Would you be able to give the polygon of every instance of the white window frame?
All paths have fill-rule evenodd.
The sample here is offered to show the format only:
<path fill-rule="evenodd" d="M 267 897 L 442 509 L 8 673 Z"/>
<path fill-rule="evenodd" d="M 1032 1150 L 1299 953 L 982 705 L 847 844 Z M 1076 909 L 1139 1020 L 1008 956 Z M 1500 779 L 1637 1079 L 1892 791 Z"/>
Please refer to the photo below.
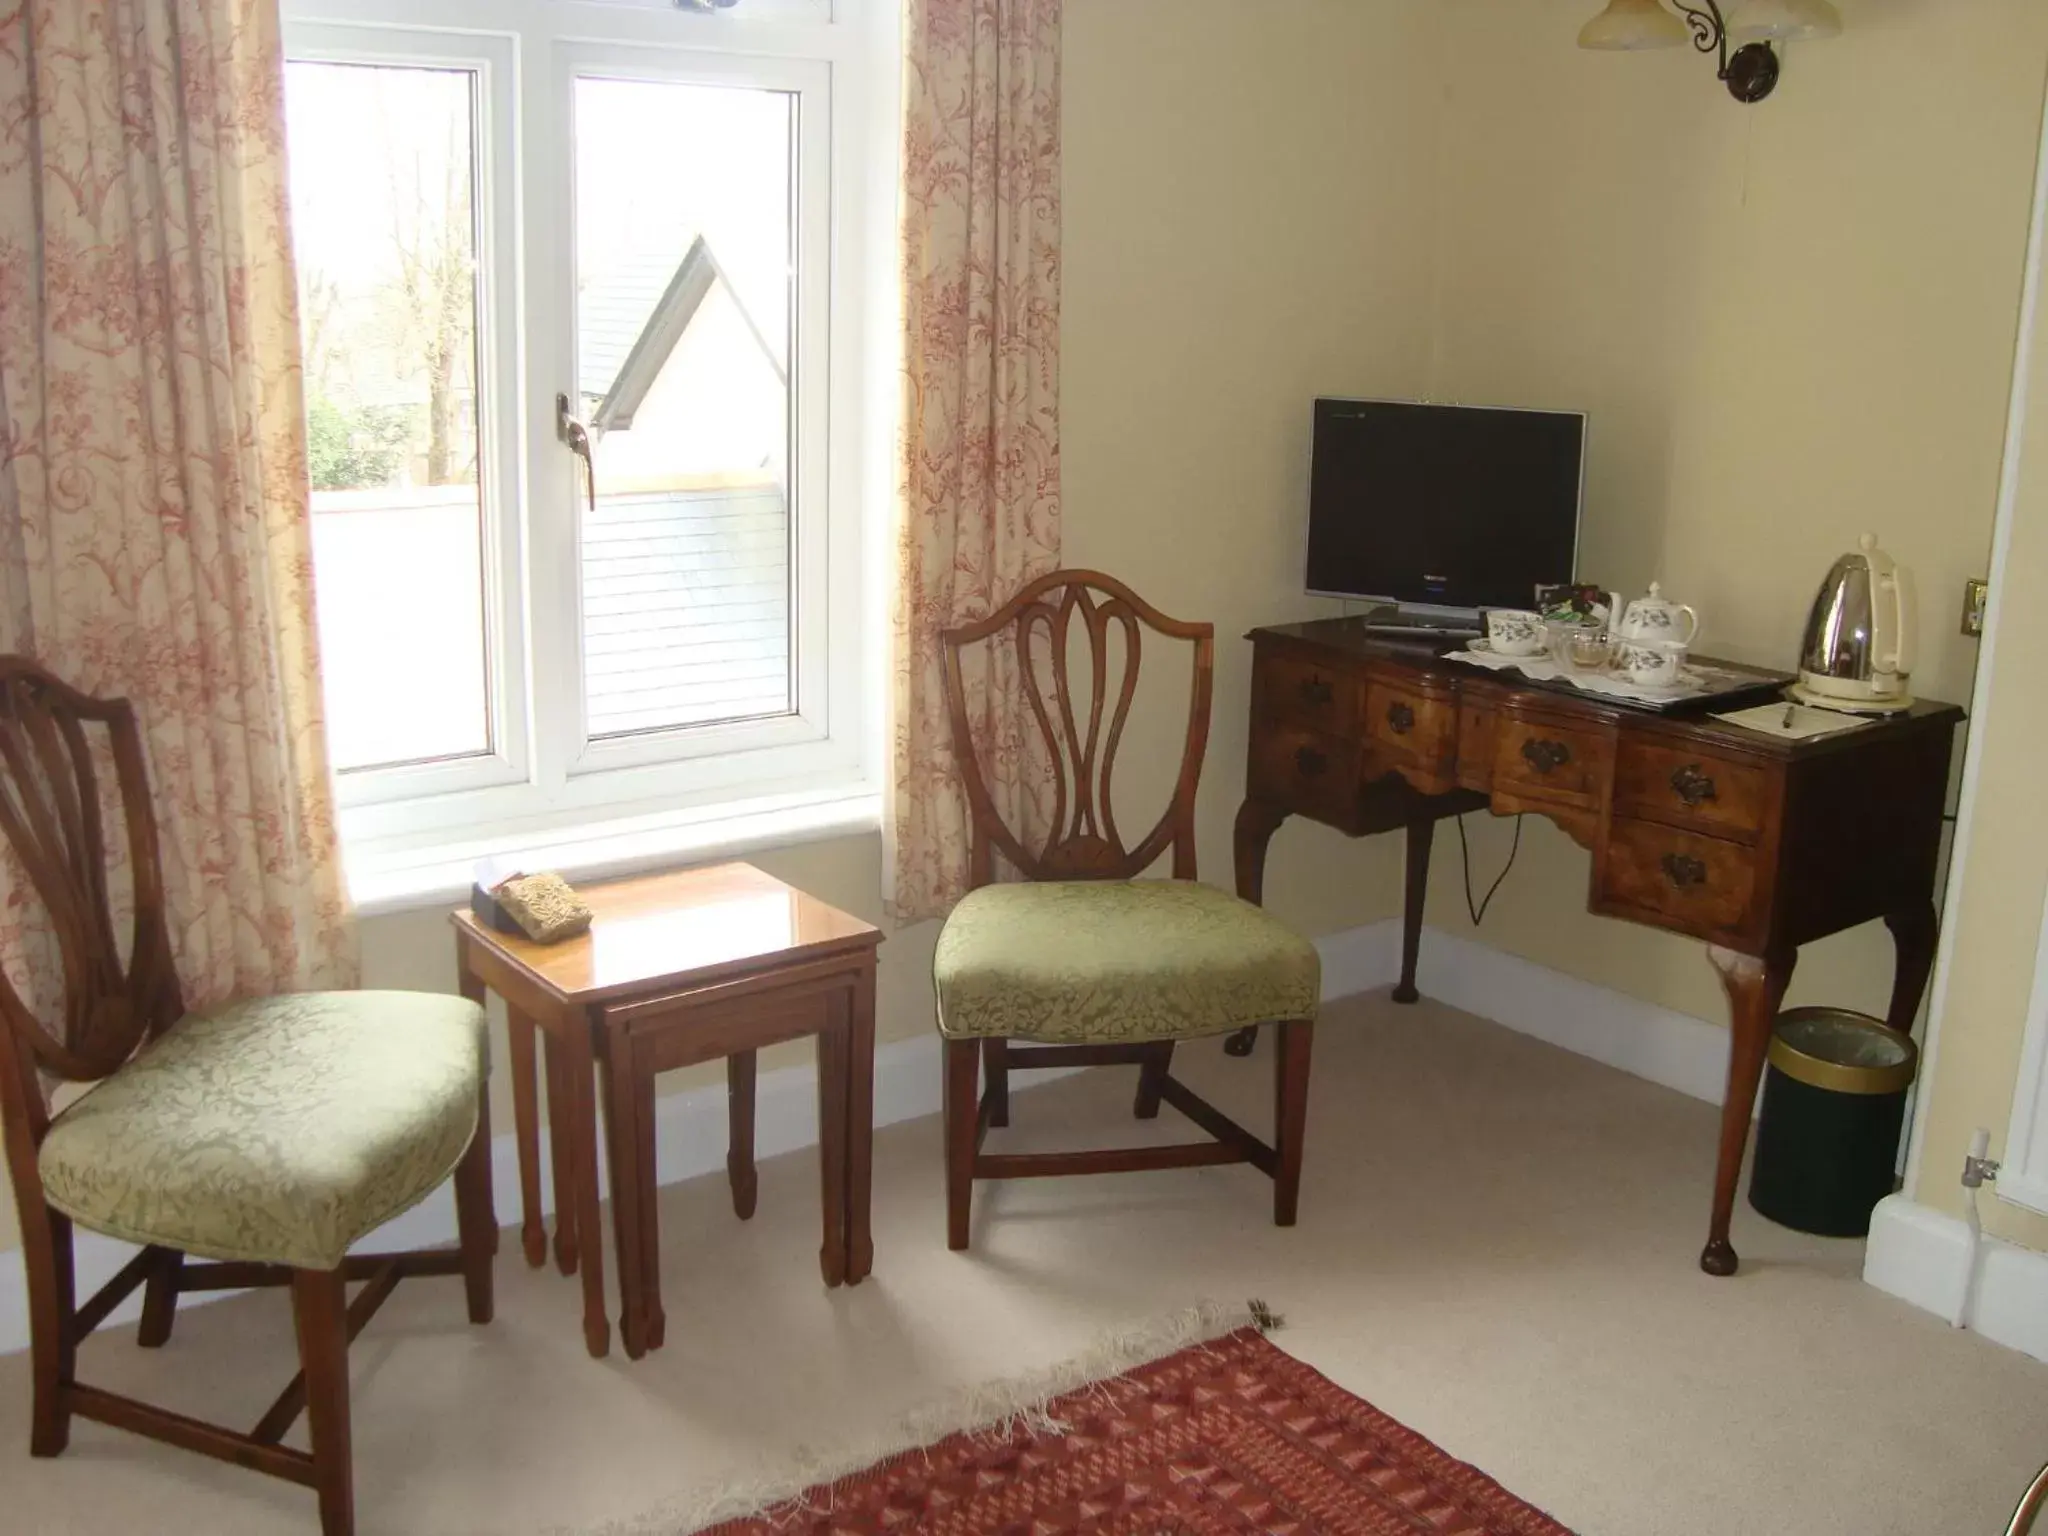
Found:
<path fill-rule="evenodd" d="M 522 582 L 525 519 L 515 514 L 526 493 L 516 413 L 507 407 L 519 397 L 518 337 L 521 317 L 516 265 L 518 242 L 516 198 L 504 194 L 509 184 L 516 69 L 509 39 L 456 32 L 415 31 L 400 38 L 349 27 L 310 24 L 293 28 L 289 54 L 293 61 L 460 70 L 472 74 L 472 122 L 476 170 L 474 187 L 477 332 L 478 424 L 483 451 L 479 464 L 487 667 L 487 705 L 493 748 L 485 753 L 381 767 L 336 776 L 337 793 L 345 806 L 369 806 L 527 782 L 529 775 L 525 605 L 517 600 Z"/>
<path fill-rule="evenodd" d="M 814 488 L 830 485 L 826 434 L 806 429 L 809 422 L 829 421 L 829 331 L 809 318 L 831 315 L 830 139 L 829 68 L 814 60 L 747 58 L 563 42 L 555 48 L 553 102 L 568 104 L 576 77 L 593 74 L 622 80 L 764 87 L 793 95 L 798 119 L 795 141 L 799 194 L 795 232 L 800 285 L 794 312 L 790 497 L 791 547 L 791 676 L 794 710 L 787 716 L 564 744 L 541 743 L 542 765 L 573 780 L 592 774 L 613 775 L 670 761 L 816 742 L 829 736 L 829 688 L 824 628 L 809 617 L 828 601 L 825 520 L 813 515 Z M 555 718 L 586 719 L 580 621 L 555 634 L 540 625 L 576 616 L 580 559 L 571 519 L 558 521 L 536 540 L 536 571 L 554 573 L 560 587 L 554 599 L 535 603 L 537 652 L 556 664 L 538 668 L 537 684 L 552 698 Z M 547 289 L 573 291 L 577 266 L 572 219 L 557 220 Z M 574 339 L 567 326 L 557 326 L 555 371 L 564 379 L 578 378 Z M 573 207 L 573 168 L 562 155 L 556 168 L 566 207 Z M 557 307 L 560 321 L 573 318 L 568 306 Z"/>
<path fill-rule="evenodd" d="M 753 810 L 875 795 L 876 644 L 868 629 L 875 550 L 859 509 L 876 478 L 863 460 L 881 438 L 863 412 L 873 306 L 865 286 L 877 247 L 866 196 L 880 96 L 863 77 L 875 60 L 876 17 L 857 14 L 891 0 L 754 0 L 708 15 L 677 10 L 673 0 L 284 0 L 288 59 L 466 68 L 476 72 L 480 388 L 493 752 L 487 755 L 338 775 L 343 840 L 354 885 L 386 866 L 425 864 L 437 850 L 477 853 Z M 796 95 L 798 289 L 794 313 L 791 496 L 792 714 L 597 741 L 584 739 L 579 530 L 582 465 L 556 440 L 554 394 L 574 384 L 572 182 L 570 95 L 575 74 L 760 86 Z"/>

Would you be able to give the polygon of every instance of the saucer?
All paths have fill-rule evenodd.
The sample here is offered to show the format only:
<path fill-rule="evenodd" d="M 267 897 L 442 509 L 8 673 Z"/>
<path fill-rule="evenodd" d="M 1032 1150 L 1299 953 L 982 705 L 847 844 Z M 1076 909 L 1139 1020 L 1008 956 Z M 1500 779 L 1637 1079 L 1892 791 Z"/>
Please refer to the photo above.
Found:
<path fill-rule="evenodd" d="M 1662 686 L 1639 683 L 1628 678 L 1625 672 L 1612 673 L 1616 680 L 1652 699 L 1663 700 L 1672 700 L 1697 691 L 1703 683 L 1703 675 L 1696 669 L 1687 665 L 1681 669 L 1678 679 L 1671 684 Z"/>
<path fill-rule="evenodd" d="M 1549 660 L 1547 648 L 1528 653 L 1513 653 L 1497 649 L 1488 637 L 1480 636 L 1467 641 L 1465 647 L 1468 652 L 1483 655 L 1495 656 L 1507 661 L 1520 662 Z"/>

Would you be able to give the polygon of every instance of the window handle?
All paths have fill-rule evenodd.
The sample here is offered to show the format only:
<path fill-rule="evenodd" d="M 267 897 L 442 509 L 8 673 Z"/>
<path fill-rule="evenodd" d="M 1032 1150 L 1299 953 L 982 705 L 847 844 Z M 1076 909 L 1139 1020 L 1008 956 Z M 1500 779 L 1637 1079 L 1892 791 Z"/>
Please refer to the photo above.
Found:
<path fill-rule="evenodd" d="M 569 398 L 565 393 L 558 393 L 556 398 L 557 414 L 557 435 L 573 454 L 582 459 L 586 475 L 589 509 L 594 513 L 596 508 L 595 472 L 589 435 L 584 423 L 570 413 Z"/>

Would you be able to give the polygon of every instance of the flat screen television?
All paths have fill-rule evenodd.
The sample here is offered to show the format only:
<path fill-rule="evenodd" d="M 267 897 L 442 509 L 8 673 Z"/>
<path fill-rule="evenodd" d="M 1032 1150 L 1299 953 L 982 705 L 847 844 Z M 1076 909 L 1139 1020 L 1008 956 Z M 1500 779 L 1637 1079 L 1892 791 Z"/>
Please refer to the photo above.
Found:
<path fill-rule="evenodd" d="M 1538 584 L 1574 580 L 1581 509 L 1586 416 L 1575 412 L 1325 398 L 1315 401 L 1305 583 L 1311 594 L 1390 601 L 1405 607 L 1467 612 L 1488 607 L 1529 607 Z"/>

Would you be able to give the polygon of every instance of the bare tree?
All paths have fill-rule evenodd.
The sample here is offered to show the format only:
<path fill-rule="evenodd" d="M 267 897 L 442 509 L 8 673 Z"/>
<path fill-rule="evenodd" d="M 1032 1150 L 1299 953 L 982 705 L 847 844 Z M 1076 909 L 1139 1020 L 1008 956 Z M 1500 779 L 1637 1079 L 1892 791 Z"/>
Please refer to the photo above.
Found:
<path fill-rule="evenodd" d="M 387 162 L 393 242 L 398 267 L 394 347 L 402 366 L 415 364 L 424 376 L 428 393 L 425 483 L 435 486 L 471 479 L 475 471 L 474 438 L 464 445 L 460 409 L 464 393 L 474 391 L 475 318 L 474 236 L 467 137 L 462 123 L 452 118 L 440 160 L 440 186 L 429 194 L 430 170 L 419 147 L 415 146 L 409 167 L 400 167 L 395 156 Z"/>
<path fill-rule="evenodd" d="M 342 301 L 338 284 L 316 267 L 301 267 L 300 314 L 304 369 L 308 390 L 324 395 L 331 394 L 331 372 L 336 359 L 338 309 Z"/>

